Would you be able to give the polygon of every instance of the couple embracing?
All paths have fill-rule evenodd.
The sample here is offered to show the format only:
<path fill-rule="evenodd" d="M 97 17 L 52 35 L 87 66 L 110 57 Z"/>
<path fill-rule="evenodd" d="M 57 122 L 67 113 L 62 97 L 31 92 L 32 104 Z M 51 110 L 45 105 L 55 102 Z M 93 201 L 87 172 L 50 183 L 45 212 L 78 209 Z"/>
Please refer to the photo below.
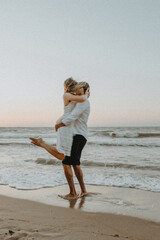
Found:
<path fill-rule="evenodd" d="M 65 176 L 67 180 L 70 189 L 70 193 L 66 195 L 58 195 L 65 199 L 76 199 L 83 196 L 87 194 L 83 178 L 83 174 L 80 165 L 80 160 L 82 151 L 87 141 L 87 123 L 90 111 L 90 104 L 88 100 L 90 93 L 90 88 L 88 82 L 76 82 L 73 78 L 68 78 L 64 83 L 64 93 L 63 97 L 64 105 L 64 113 L 57 121 L 55 127 L 56 132 L 57 130 L 57 146 L 55 147 L 48 144 L 41 138 L 39 139 L 34 138 L 30 138 L 33 144 L 43 148 L 51 154 L 58 159 L 62 161 Z M 73 179 L 72 166 L 76 176 L 80 185 L 81 189 L 81 194 L 77 195 Z"/>

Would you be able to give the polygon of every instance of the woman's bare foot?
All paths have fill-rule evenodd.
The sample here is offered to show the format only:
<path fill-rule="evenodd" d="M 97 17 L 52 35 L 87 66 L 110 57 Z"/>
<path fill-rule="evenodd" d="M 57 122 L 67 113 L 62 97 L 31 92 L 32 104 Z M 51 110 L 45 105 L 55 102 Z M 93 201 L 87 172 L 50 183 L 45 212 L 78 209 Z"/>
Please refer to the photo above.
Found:
<path fill-rule="evenodd" d="M 67 200 L 74 199 L 78 199 L 80 196 L 76 194 L 70 194 L 70 193 L 66 195 L 57 195 L 60 197 L 64 199 L 69 199 Z"/>
<path fill-rule="evenodd" d="M 32 142 L 35 146 L 36 145 L 40 147 L 43 147 L 45 143 L 43 139 L 41 138 L 35 139 L 37 138 L 30 138 L 31 141 L 32 139 L 31 144 Z"/>

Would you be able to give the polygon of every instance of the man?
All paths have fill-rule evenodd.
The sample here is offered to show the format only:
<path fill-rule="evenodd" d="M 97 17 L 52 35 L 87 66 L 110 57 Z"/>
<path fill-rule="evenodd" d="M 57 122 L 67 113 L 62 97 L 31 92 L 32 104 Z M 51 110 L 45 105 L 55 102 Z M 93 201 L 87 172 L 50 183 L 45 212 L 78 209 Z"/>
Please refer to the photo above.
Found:
<path fill-rule="evenodd" d="M 70 157 L 66 156 L 62 162 L 64 170 L 65 175 L 70 189 L 70 193 L 66 195 L 58 195 L 61 197 L 65 199 L 77 199 L 79 196 L 77 195 L 73 179 L 73 174 L 71 166 L 73 166 L 74 171 L 77 178 L 79 182 L 81 188 L 81 192 L 80 196 L 82 196 L 86 195 L 87 194 L 85 186 L 83 179 L 83 175 L 82 171 L 80 167 L 80 161 L 81 153 L 86 143 L 87 139 L 87 123 L 90 111 L 90 104 L 88 100 L 87 98 L 87 100 L 81 103 L 76 103 L 75 107 L 69 116 L 63 119 L 62 122 L 56 125 L 55 126 L 56 132 L 60 127 L 64 127 L 74 122 L 74 129 L 73 134 L 74 132 L 72 147 L 71 151 L 71 155 Z M 32 141 L 32 143 L 43 148 L 48 151 L 48 152 L 54 156 L 55 156 L 53 151 L 52 149 L 53 147 L 47 144 L 41 139 L 30 138 Z M 88 96 L 90 96 L 90 89 L 89 84 L 85 82 L 82 82 L 78 84 L 80 84 L 82 88 L 82 94 L 84 94 L 86 90 L 87 92 L 88 90 Z"/>
<path fill-rule="evenodd" d="M 71 166 L 73 166 L 74 171 L 77 178 L 79 182 L 81 189 L 81 195 L 79 196 L 83 196 L 87 194 L 83 178 L 83 174 L 81 169 L 80 166 L 80 161 L 81 153 L 87 141 L 87 123 L 90 111 L 90 104 L 88 100 L 87 98 L 87 100 L 81 103 L 77 103 L 74 109 L 69 116 L 63 119 L 62 122 L 56 125 L 55 126 L 56 131 L 57 131 L 59 127 L 64 127 L 74 122 L 74 132 L 72 147 L 71 151 L 71 155 L 70 157 L 66 156 L 64 160 L 62 162 L 64 170 L 65 175 L 70 189 L 70 193 L 66 195 L 58 195 L 61 197 L 67 199 L 73 199 L 78 197 L 76 191 L 73 179 L 73 174 Z M 89 93 L 89 97 L 90 95 L 90 89 L 89 84 L 85 82 L 81 82 L 82 89 L 82 93 L 83 95 L 86 88 Z"/>

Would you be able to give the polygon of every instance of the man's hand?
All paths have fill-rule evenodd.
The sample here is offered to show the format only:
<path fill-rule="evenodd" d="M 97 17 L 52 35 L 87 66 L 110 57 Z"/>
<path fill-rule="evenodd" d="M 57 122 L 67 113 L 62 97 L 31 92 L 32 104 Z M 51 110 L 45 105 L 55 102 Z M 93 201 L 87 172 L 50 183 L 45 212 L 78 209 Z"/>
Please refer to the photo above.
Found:
<path fill-rule="evenodd" d="M 65 126 L 65 124 L 61 122 L 61 123 L 55 125 L 55 131 L 57 132 L 59 128 Z"/>

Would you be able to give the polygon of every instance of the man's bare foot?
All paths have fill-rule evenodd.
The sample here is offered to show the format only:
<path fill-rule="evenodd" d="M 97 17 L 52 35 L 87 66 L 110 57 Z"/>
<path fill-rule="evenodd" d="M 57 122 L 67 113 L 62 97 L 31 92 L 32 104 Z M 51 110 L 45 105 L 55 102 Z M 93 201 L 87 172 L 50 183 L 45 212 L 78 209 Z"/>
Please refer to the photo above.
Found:
<path fill-rule="evenodd" d="M 91 196 L 95 194 L 96 193 L 88 192 L 81 192 L 80 196 L 79 194 L 80 197 Z"/>
<path fill-rule="evenodd" d="M 71 199 L 78 199 L 80 196 L 76 194 L 77 195 L 70 194 L 66 194 L 68 195 L 57 195 L 60 197 L 64 199 L 70 200 Z"/>
<path fill-rule="evenodd" d="M 31 141 L 32 139 L 31 143 L 33 143 L 33 144 L 38 146 L 43 147 L 45 143 L 43 139 L 41 138 L 35 139 L 37 138 L 30 138 Z"/>
<path fill-rule="evenodd" d="M 80 197 L 83 197 L 89 195 L 89 193 L 87 192 L 81 192 Z"/>
<path fill-rule="evenodd" d="M 80 192 L 82 193 L 78 196 L 81 197 L 90 196 L 95 195 L 99 195 L 101 193 L 89 192 Z"/>

